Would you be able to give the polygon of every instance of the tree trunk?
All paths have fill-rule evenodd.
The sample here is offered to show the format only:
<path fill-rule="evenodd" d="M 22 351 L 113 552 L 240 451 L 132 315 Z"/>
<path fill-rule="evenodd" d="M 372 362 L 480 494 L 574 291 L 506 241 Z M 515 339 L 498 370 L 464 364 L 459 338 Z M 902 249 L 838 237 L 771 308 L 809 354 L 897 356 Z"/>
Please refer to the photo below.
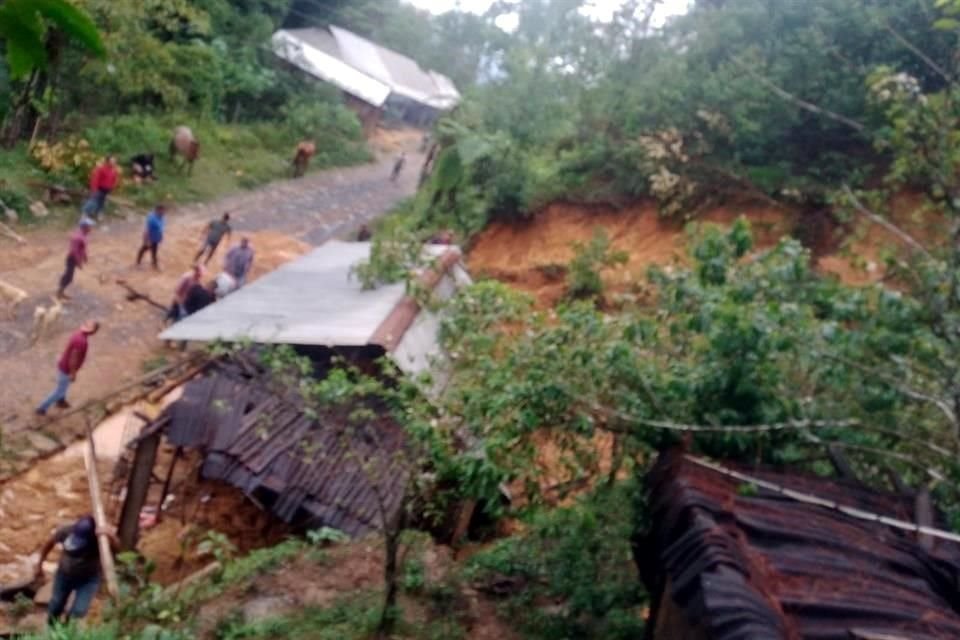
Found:
<path fill-rule="evenodd" d="M 405 510 L 401 509 L 395 521 L 388 524 L 384 531 L 385 552 L 384 573 L 384 601 L 380 620 L 377 631 L 378 637 L 386 639 L 392 636 L 398 619 L 397 598 L 399 587 L 399 559 L 400 536 L 404 526 L 404 516 Z"/>
<path fill-rule="evenodd" d="M 11 107 L 4 122 L 0 137 L 5 148 L 12 148 L 24 136 L 30 125 L 30 114 L 32 110 L 32 99 L 39 82 L 40 74 L 39 70 L 33 70 Z"/>

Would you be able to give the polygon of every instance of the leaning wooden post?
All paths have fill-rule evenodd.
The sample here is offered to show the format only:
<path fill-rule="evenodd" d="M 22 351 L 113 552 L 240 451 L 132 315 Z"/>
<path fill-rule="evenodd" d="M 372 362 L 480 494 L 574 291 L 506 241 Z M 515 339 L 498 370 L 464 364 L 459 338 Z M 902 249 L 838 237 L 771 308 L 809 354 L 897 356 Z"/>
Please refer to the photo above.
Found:
<path fill-rule="evenodd" d="M 96 457 L 89 419 L 87 419 L 87 438 L 84 448 L 84 457 L 88 480 L 89 489 L 93 506 L 93 515 L 96 523 L 97 535 L 102 570 L 109 595 L 116 600 L 119 593 L 117 578 L 109 537 L 106 532 L 108 527 L 102 500 L 99 478 L 96 466 Z"/>
<path fill-rule="evenodd" d="M 141 439 L 137 444 L 132 465 L 125 498 L 122 508 L 118 528 L 118 537 L 122 550 L 131 550 L 135 548 L 139 533 L 139 518 L 146 501 L 149 490 L 162 433 L 158 431 Z"/>

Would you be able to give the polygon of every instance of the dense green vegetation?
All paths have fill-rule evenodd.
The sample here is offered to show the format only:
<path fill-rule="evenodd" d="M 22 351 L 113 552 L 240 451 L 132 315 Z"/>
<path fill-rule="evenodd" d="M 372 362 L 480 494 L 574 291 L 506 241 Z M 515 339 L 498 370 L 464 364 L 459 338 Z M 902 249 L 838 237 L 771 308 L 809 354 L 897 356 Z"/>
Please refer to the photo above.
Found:
<path fill-rule="evenodd" d="M 315 2 L 300 8 L 289 0 L 181 0 L 173 3 L 124 0 L 81 0 L 73 4 L 54 0 L 42 3 L 6 2 L 0 15 L 0 37 L 9 63 L 0 67 L 0 138 L 6 150 L 0 151 L 0 198 L 29 221 L 26 203 L 40 195 L 35 184 L 56 183 L 82 192 L 91 165 L 108 152 L 117 154 L 122 163 L 139 152 L 157 153 L 159 183 L 147 189 L 125 185 L 122 196 L 143 205 L 160 198 L 177 201 L 207 199 L 288 175 L 292 149 L 298 140 L 313 138 L 319 145 L 313 168 L 355 163 L 369 158 L 357 118 L 343 106 L 338 93 L 281 64 L 269 50 L 269 36 L 280 26 L 323 26 L 332 22 L 380 37 L 401 47 L 416 42 L 412 55 L 425 53 L 430 34 L 455 34 L 400 1 L 370 3 Z M 189 125 L 201 143 L 201 159 L 192 178 L 183 177 L 165 155 L 174 126 Z M 460 76 L 468 76 L 480 53 L 459 60 Z M 377 31 L 377 25 L 400 25 L 395 36 Z M 29 22 L 32 41 L 18 36 Z M 457 72 L 453 59 L 441 68 Z M 27 147 L 38 142 L 47 146 L 39 150 Z"/>
<path fill-rule="evenodd" d="M 445 224 L 470 235 L 491 218 L 527 216 L 555 198 L 621 203 L 640 197 L 655 197 L 664 213 L 692 218 L 702 206 L 747 196 L 805 210 L 824 207 L 843 180 L 855 183 L 883 174 L 890 162 L 891 115 L 873 98 L 897 83 L 918 94 L 935 95 L 953 85 L 957 31 L 934 2 L 879 3 L 868 0 L 819 0 L 811 2 L 766 2 L 762 0 L 733 0 L 722 2 L 698 2 L 690 13 L 672 18 L 661 29 L 651 26 L 651 2 L 629 1 L 610 23 L 595 23 L 581 13 L 582 2 L 524 2 L 518 10 L 520 24 L 498 59 L 497 73 L 471 92 L 467 101 L 438 131 L 442 146 L 433 177 L 417 205 L 418 216 L 430 224 Z"/>
<path fill-rule="evenodd" d="M 930 487 L 954 528 L 960 526 L 960 183 L 959 2 L 703 0 L 659 29 L 651 21 L 653 2 L 627 1 L 611 23 L 594 23 L 574 0 L 497 3 L 485 17 L 450 16 L 434 20 L 399 3 L 302 1 L 137 3 L 85 1 L 100 25 L 150 10 L 149 38 L 129 54 L 154 62 L 156 77 L 140 84 L 142 64 L 108 62 L 133 41 L 121 30 L 105 29 L 103 61 L 73 50 L 71 81 L 47 99 L 47 123 L 104 145 L 155 144 L 182 113 L 203 114 L 203 137 L 279 149 L 313 121 L 350 140 L 351 125 L 330 96 L 306 95 L 266 65 L 254 42 L 283 20 L 301 26 L 323 14 L 399 48 L 472 86 L 463 105 L 437 127 L 434 166 L 419 194 L 379 230 L 374 258 L 356 272 L 366 287 L 405 277 L 419 257 L 418 241 L 443 228 L 468 238 L 494 219 L 522 219 L 556 198 L 619 203 L 642 197 L 657 199 L 663 214 L 693 219 L 709 203 L 759 199 L 802 215 L 827 208 L 838 227 L 884 224 L 897 244 L 885 254 L 887 281 L 864 287 L 845 286 L 814 271 L 809 249 L 793 238 L 756 252 L 748 219 L 726 228 L 690 225 L 690 264 L 655 269 L 618 305 L 604 300 L 600 270 L 620 259 L 599 234 L 565 267 L 569 299 L 545 312 L 504 284 L 482 281 L 457 294 L 446 307 L 442 330 L 451 376 L 441 397 L 430 399 L 388 367 L 378 374 L 337 367 L 323 382 L 306 378 L 309 367 L 286 351 L 263 354 L 282 386 L 300 389 L 311 411 L 340 411 L 362 428 L 374 428 L 373 409 L 390 410 L 409 435 L 410 447 L 396 454 L 411 473 L 404 518 L 381 524 L 387 562 L 384 596 L 251 625 L 236 620 L 222 629 L 225 638 L 342 633 L 347 619 L 360 620 L 360 632 L 412 634 L 399 614 L 396 589 L 423 587 L 416 565 L 396 566 L 401 531 L 413 523 L 435 528 L 450 504 L 474 499 L 489 518 L 510 516 L 523 522 L 523 533 L 493 543 L 468 562 L 463 579 L 501 594 L 503 609 L 528 637 L 637 638 L 644 595 L 630 564 L 629 540 L 646 525 L 641 475 L 657 451 L 689 437 L 692 451 L 719 459 L 794 468 L 827 476 L 839 473 L 838 451 L 865 484 Z M 890 195 L 904 191 L 920 198 L 918 212 L 942 227 L 941 242 L 923 243 L 890 221 Z M 167 611 L 143 587 L 128 620 L 156 622 Z M 61 104 L 123 109 L 109 120 L 55 113 Z M 519 26 L 510 35 L 495 31 L 494 20 L 513 11 Z M 184 59 L 203 61 L 191 66 L 203 79 L 181 76 Z M 372 486 L 386 462 L 369 459 Z M 547 469 L 540 455 L 548 443 L 555 459 Z M 104 95 L 86 91 L 84 82 L 102 83 Z M 502 499 L 507 485 L 518 500 Z M 284 127 L 268 125 L 280 113 Z"/>

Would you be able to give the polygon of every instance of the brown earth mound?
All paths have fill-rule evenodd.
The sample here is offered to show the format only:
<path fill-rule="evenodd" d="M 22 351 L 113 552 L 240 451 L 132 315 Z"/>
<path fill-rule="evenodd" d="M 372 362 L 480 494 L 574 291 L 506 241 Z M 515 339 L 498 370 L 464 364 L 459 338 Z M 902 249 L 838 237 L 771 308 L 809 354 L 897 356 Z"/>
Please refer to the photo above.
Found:
<path fill-rule="evenodd" d="M 521 224 L 493 223 L 479 235 L 469 255 L 469 267 L 472 274 L 500 279 L 535 295 L 540 305 L 551 306 L 564 294 L 564 267 L 575 255 L 574 244 L 588 242 L 597 228 L 604 229 L 611 241 L 613 249 L 625 251 L 630 258 L 625 265 L 605 270 L 604 280 L 613 290 L 628 290 L 645 282 L 646 271 L 653 265 L 666 265 L 686 260 L 686 237 L 682 220 L 660 217 L 653 203 L 644 203 L 618 210 L 608 207 L 575 205 L 559 203 L 548 207 L 529 222 Z M 784 210 L 754 205 L 718 207 L 698 219 L 702 223 L 729 224 L 742 215 L 751 221 L 758 247 L 770 246 L 793 229 L 792 218 Z"/>

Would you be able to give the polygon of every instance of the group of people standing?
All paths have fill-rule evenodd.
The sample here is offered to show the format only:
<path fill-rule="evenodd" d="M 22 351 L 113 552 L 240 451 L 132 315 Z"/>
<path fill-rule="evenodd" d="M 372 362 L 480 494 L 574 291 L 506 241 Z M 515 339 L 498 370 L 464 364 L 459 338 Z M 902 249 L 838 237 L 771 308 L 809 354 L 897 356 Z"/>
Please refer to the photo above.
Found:
<path fill-rule="evenodd" d="M 248 238 L 244 237 L 226 252 L 222 272 L 212 281 L 204 283 L 205 271 L 204 266 L 210 263 L 224 239 L 229 240 L 232 234 L 230 213 L 224 213 L 220 218 L 210 221 L 204 228 L 201 245 L 194 258 L 194 266 L 178 280 L 167 320 L 175 322 L 191 314 L 244 285 L 254 262 L 254 251 Z M 116 187 L 118 176 L 115 157 L 111 155 L 93 170 L 90 181 L 91 195 L 82 208 L 83 216 L 69 237 L 64 270 L 59 280 L 57 296 L 60 301 L 69 299 L 67 289 L 73 281 L 77 270 L 84 268 L 88 261 L 88 244 L 90 235 L 111 191 Z M 66 347 L 57 363 L 56 385 L 53 391 L 36 409 L 37 414 L 43 416 L 53 407 L 68 409 L 67 392 L 86 359 L 89 338 L 101 328 L 97 321 L 88 321 L 70 336 Z M 140 268 L 145 256 L 149 254 L 152 267 L 159 272 L 159 252 L 165 236 L 167 207 L 158 203 L 146 216 L 140 246 L 136 254 L 135 265 Z"/>

